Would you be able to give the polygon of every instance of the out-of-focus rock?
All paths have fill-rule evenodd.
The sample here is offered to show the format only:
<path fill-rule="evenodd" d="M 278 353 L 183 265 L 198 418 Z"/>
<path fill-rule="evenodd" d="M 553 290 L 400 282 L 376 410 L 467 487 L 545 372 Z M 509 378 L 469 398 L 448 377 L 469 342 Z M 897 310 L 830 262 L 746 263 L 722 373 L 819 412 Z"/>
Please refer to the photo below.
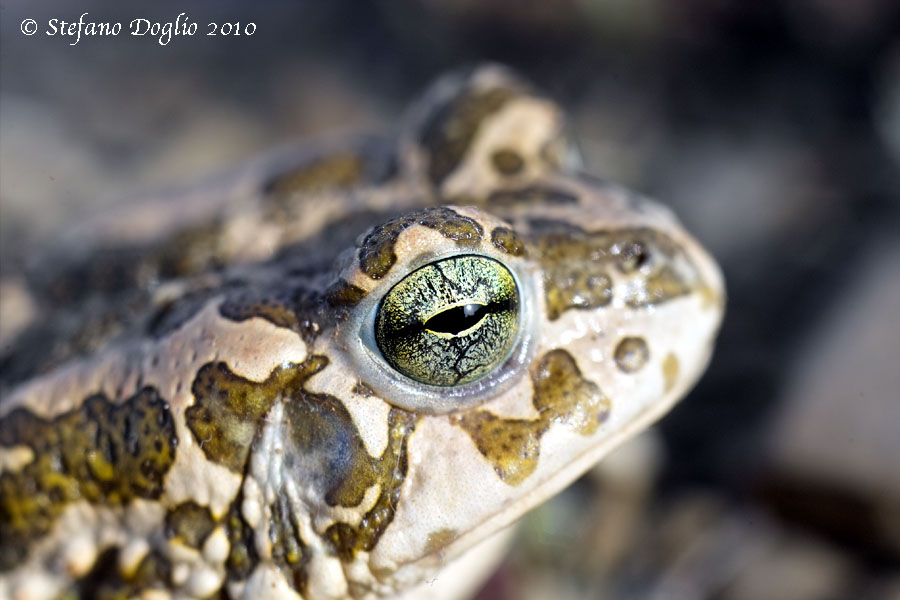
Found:
<path fill-rule="evenodd" d="M 834 291 L 842 296 L 825 326 L 821 327 L 796 365 L 793 380 L 787 385 L 782 411 L 773 418 L 769 452 L 771 472 L 765 476 L 768 500 L 802 519 L 814 519 L 824 529 L 857 542 L 887 549 L 900 558 L 900 374 L 896 364 L 900 351 L 900 319 L 896 318 L 900 299 L 900 243 L 895 239 L 874 244 L 855 277 L 848 279 L 844 289 Z"/>

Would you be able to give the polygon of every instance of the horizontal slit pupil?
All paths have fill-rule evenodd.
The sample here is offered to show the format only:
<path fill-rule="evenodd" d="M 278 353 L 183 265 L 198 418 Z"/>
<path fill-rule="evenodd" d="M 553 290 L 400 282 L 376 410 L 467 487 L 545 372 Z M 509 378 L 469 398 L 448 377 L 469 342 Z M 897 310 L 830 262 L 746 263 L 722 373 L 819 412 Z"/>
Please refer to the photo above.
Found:
<path fill-rule="evenodd" d="M 440 333 L 457 334 L 470 328 L 482 320 L 487 313 L 487 306 L 473 303 L 455 307 L 445 310 L 435 315 L 424 323 L 424 327 L 428 330 Z"/>

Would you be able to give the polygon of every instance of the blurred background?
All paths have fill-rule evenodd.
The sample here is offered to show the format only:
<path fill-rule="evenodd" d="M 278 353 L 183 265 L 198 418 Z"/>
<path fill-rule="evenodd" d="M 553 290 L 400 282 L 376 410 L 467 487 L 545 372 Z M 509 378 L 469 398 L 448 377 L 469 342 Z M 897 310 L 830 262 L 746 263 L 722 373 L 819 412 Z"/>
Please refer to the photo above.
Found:
<path fill-rule="evenodd" d="M 277 146 L 323 132 L 379 130 L 394 126 L 406 102 L 437 74 L 487 59 L 510 64 L 567 109 L 590 171 L 666 201 L 721 262 L 726 275 L 730 301 L 717 352 L 702 382 L 657 429 L 623 448 L 556 499 L 528 515 L 513 551 L 478 599 L 900 599 L 900 168 L 900 4 L 894 0 L 473 0 L 299 1 L 259 5 L 233 0 L 138 3 L 1 0 L 0 20 L 0 273 L 16 270 L 39 248 L 82 219 L 155 190 L 206 178 Z M 83 11 L 93 21 L 172 21 L 184 11 L 199 33 L 160 45 L 153 36 L 75 39 L 43 35 L 48 19 L 76 20 Z M 253 36 L 205 36 L 209 21 L 257 24 Z M 39 33 L 29 38 L 18 30 L 25 17 L 39 22 Z"/>

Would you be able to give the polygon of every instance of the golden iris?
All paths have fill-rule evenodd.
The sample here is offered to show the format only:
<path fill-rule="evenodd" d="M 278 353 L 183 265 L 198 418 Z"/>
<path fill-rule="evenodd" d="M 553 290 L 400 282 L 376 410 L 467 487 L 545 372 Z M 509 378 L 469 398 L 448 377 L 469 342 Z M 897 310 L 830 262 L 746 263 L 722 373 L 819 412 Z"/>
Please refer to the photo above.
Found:
<path fill-rule="evenodd" d="M 514 344 L 519 324 L 519 292 L 514 278 L 508 269 L 496 260 L 476 255 L 461 255 L 430 263 L 409 274 L 389 291 L 381 301 L 375 320 L 375 339 L 378 347 L 388 363 L 403 375 L 422 383 L 438 386 L 452 386 L 472 382 L 486 375 L 507 358 Z"/>

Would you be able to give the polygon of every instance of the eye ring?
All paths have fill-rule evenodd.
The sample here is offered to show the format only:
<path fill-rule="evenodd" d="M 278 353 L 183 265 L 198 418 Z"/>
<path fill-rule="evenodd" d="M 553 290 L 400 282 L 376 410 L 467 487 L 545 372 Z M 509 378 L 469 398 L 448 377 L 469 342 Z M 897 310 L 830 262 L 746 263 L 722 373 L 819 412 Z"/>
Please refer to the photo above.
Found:
<path fill-rule="evenodd" d="M 536 265 L 521 257 L 511 257 L 484 247 L 476 251 L 461 252 L 457 249 L 447 249 L 443 252 L 423 254 L 410 260 L 379 282 L 381 288 L 389 291 L 400 281 L 421 267 L 446 259 L 465 255 L 482 257 L 500 263 L 512 275 L 519 293 L 519 325 L 506 358 L 478 379 L 450 386 L 432 385 L 407 377 L 392 367 L 378 346 L 375 337 L 375 322 L 378 309 L 387 292 L 373 292 L 365 296 L 350 312 L 345 323 L 338 331 L 338 348 L 345 360 L 349 360 L 348 369 L 357 374 L 357 380 L 364 383 L 386 402 L 401 409 L 429 414 L 445 414 L 475 406 L 513 386 L 526 373 L 538 341 L 539 301 L 543 292 L 541 275 Z"/>

